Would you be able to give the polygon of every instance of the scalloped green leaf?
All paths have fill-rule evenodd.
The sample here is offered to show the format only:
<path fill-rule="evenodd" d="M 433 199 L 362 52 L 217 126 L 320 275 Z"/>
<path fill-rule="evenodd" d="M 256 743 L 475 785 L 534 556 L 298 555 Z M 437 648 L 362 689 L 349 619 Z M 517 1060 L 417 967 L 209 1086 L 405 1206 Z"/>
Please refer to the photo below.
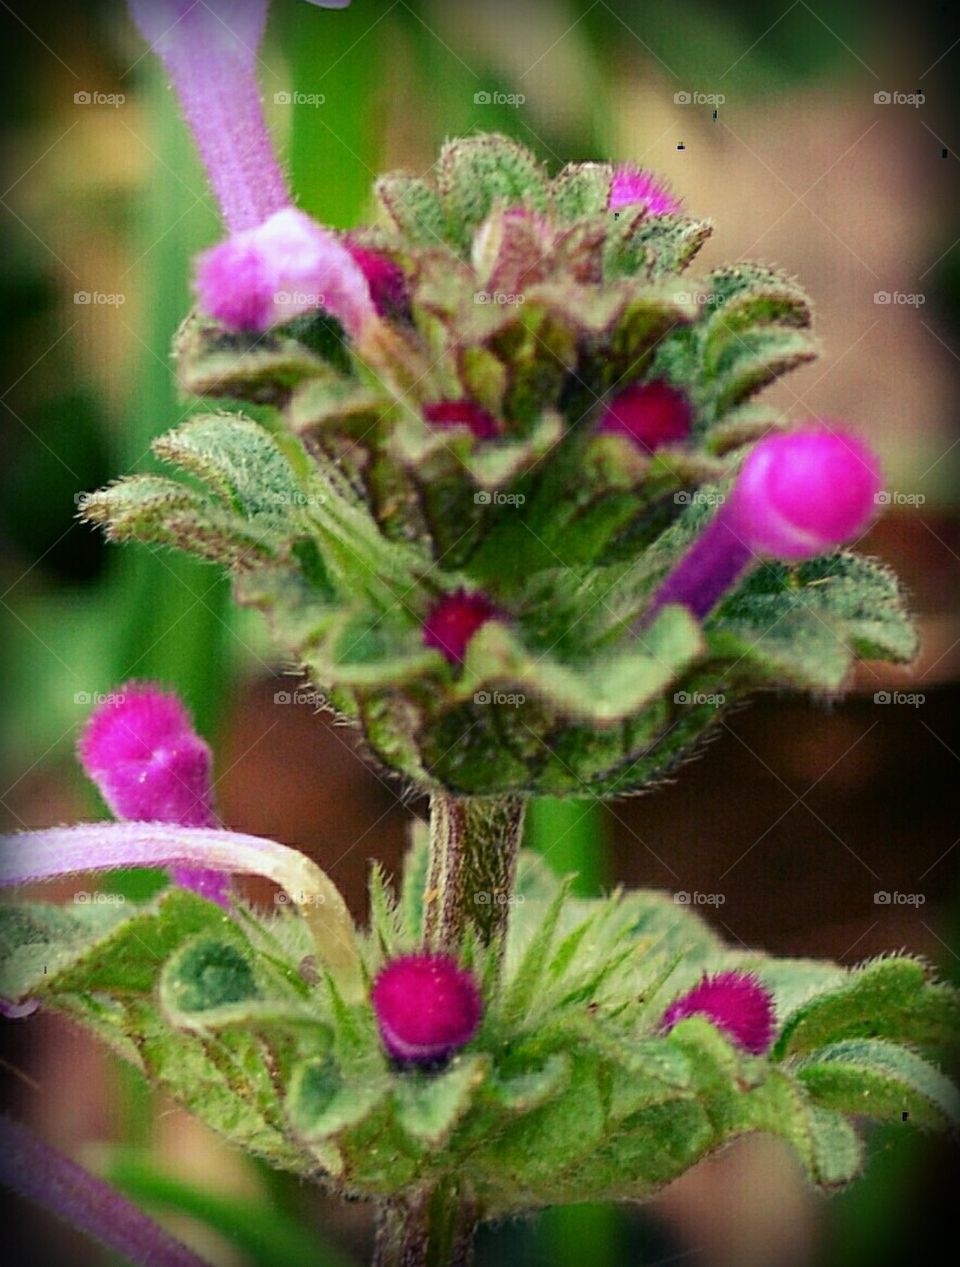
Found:
<path fill-rule="evenodd" d="M 489 1065 L 489 1056 L 476 1053 L 457 1056 L 446 1069 L 439 1073 L 409 1072 L 395 1079 L 393 1095 L 398 1124 L 415 1140 L 434 1148 L 441 1147 L 470 1106 L 477 1091 L 485 1079 Z"/>
<path fill-rule="evenodd" d="M 960 994 L 949 985 L 931 982 L 929 970 L 921 961 L 905 957 L 891 957 L 868 962 L 848 975 L 844 983 L 808 999 L 787 1018 L 773 1053 L 776 1059 L 812 1052 L 829 1043 L 854 1038 L 889 1038 L 902 1042 L 929 1045 L 956 1042 L 960 1031 Z"/>
<path fill-rule="evenodd" d="M 826 1045 L 801 1060 L 796 1068 L 797 1076 L 817 1103 L 827 1108 L 887 1121 L 913 1120 L 917 1125 L 940 1128 L 956 1123 L 960 1117 L 960 1096 L 947 1077 L 917 1054 L 899 1044 L 873 1039 L 850 1039 Z"/>

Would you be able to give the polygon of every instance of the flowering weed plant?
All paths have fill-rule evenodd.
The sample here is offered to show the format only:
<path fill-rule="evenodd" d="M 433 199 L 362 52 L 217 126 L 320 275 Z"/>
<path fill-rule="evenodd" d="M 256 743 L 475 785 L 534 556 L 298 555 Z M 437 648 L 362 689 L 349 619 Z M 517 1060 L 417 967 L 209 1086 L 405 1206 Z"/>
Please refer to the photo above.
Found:
<path fill-rule="evenodd" d="M 130 476 L 84 499 L 83 515 L 113 539 L 184 549 L 228 570 L 237 602 L 257 610 L 376 765 L 431 799 L 396 888 L 374 867 L 369 928 L 357 928 L 334 883 L 299 851 L 224 828 L 212 800 L 211 754 L 179 701 L 157 683 L 127 683 L 90 717 L 78 754 L 116 820 L 28 833 L 4 841 L 0 874 L 8 886 L 131 865 L 167 868 L 171 884 L 149 902 L 64 907 L 32 901 L 3 907 L 0 993 L 16 1016 L 46 1006 L 80 1023 L 242 1151 L 379 1209 L 379 1264 L 467 1263 L 476 1223 L 574 1200 L 641 1200 L 738 1135 L 763 1130 L 785 1138 L 819 1188 L 849 1183 L 864 1162 L 855 1117 L 944 1126 L 957 1117 L 957 1096 L 937 1065 L 957 1029 L 958 997 L 919 960 L 898 954 L 855 967 L 773 958 L 725 945 L 690 907 L 648 891 L 585 900 L 519 848 L 525 803 L 537 794 L 609 797 L 646 790 L 689 758 L 727 709 L 757 690 L 795 688 L 825 697 L 841 692 L 857 657 L 909 662 L 916 638 L 893 574 L 851 548 L 872 519 L 883 482 L 876 456 L 847 426 L 821 417 L 792 428 L 763 401 L 762 388 L 816 354 L 809 300 L 793 278 L 758 263 L 688 273 L 713 226 L 689 213 L 654 175 L 627 165 L 576 163 L 552 174 L 515 141 L 488 134 L 449 141 L 428 176 L 382 176 L 377 223 L 337 234 L 296 209 L 266 133 L 253 72 L 266 0 L 130 2 L 137 24 L 166 64 L 220 201 L 229 236 L 197 260 L 197 304 L 175 341 L 182 388 L 219 406 L 156 440 L 154 452 L 180 474 Z M 127 1254 L 146 1231 L 86 1177 L 63 1212 Z M 36 1196 L 27 1175 L 61 1165 L 10 1124 L 9 1182 Z M 246 902 L 232 880 L 240 872 L 269 877 L 283 898 L 268 912 Z M 189 1261 L 160 1241 L 137 1261 Z"/>

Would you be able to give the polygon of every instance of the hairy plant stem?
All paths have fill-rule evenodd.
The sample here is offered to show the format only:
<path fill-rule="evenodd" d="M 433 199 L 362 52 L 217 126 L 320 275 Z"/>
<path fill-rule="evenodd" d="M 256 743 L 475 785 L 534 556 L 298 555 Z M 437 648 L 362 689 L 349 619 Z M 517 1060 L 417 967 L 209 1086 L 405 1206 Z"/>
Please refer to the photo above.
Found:
<path fill-rule="evenodd" d="M 386 1202 L 380 1209 L 374 1263 L 373 1267 L 469 1267 L 473 1261 L 473 1242 L 477 1221 L 477 1209 L 452 1187 L 442 1185 L 401 1201 Z"/>
<path fill-rule="evenodd" d="M 456 797 L 437 792 L 430 801 L 430 856 L 424 902 L 424 944 L 431 949 L 458 955 L 466 927 L 472 924 L 482 942 L 502 954 L 526 803 L 520 798 Z M 480 1213 L 468 1194 L 449 1184 L 443 1184 L 402 1200 L 385 1202 L 380 1209 L 374 1267 L 468 1267 L 473 1258 L 473 1240 Z"/>
<path fill-rule="evenodd" d="M 468 922 L 473 925 L 483 942 L 502 952 L 523 824 L 525 800 L 511 797 L 456 797 L 437 792 L 431 799 L 430 828 L 430 861 L 425 898 L 424 941 L 432 949 L 457 954 Z"/>

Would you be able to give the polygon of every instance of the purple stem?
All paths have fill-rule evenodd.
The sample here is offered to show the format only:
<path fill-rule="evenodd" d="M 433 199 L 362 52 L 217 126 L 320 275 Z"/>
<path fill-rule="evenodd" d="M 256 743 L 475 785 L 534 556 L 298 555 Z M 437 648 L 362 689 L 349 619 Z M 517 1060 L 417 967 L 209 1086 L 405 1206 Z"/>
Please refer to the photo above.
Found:
<path fill-rule="evenodd" d="M 667 604 L 677 604 L 687 607 L 697 619 L 702 620 L 752 563 L 757 556 L 738 534 L 734 504 L 728 500 L 721 508 L 675 568 L 667 576 L 654 596 L 645 620 L 647 624 Z"/>
<path fill-rule="evenodd" d="M 124 1196 L 37 1137 L 19 1123 L 0 1114 L 0 1183 L 59 1216 L 140 1267 L 208 1267 L 207 1263 L 175 1239 Z"/>

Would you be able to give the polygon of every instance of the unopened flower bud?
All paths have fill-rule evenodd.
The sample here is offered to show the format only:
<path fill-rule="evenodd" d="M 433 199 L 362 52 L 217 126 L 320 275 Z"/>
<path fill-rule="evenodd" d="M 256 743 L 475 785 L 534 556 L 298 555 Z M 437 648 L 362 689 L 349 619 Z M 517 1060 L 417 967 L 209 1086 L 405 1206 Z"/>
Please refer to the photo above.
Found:
<path fill-rule="evenodd" d="M 482 593 L 469 593 L 462 589 L 442 596 L 434 603 L 423 625 L 423 642 L 425 646 L 439 649 L 449 663 L 463 663 L 469 641 L 482 625 L 497 615 L 496 606 Z"/>
<path fill-rule="evenodd" d="M 681 1020 L 697 1015 L 703 1016 L 746 1051 L 760 1056 L 768 1050 L 773 1040 L 775 1028 L 773 999 L 769 990 L 752 974 L 729 969 L 711 976 L 705 975 L 699 983 L 672 1003 L 665 1012 L 660 1027 L 663 1032 L 668 1032 Z"/>
<path fill-rule="evenodd" d="M 482 1015 L 482 1001 L 475 979 L 451 957 L 444 954 L 422 953 L 396 957 L 382 969 L 374 983 L 371 997 L 384 1046 L 392 1059 L 420 1064 L 430 1064 L 444 1060 L 468 1043 L 477 1031 Z"/>
<path fill-rule="evenodd" d="M 619 393 L 607 406 L 601 418 L 598 429 L 601 433 L 624 434 L 643 450 L 651 452 L 666 444 L 683 442 L 689 437 L 692 420 L 692 408 L 685 393 L 665 382 L 657 380 L 649 383 L 636 383 Z"/>
<path fill-rule="evenodd" d="M 678 214 L 681 209 L 680 200 L 674 197 L 667 187 L 656 179 L 652 173 L 625 163 L 615 170 L 608 199 L 608 209 L 614 211 L 640 206 L 650 215 Z"/>

